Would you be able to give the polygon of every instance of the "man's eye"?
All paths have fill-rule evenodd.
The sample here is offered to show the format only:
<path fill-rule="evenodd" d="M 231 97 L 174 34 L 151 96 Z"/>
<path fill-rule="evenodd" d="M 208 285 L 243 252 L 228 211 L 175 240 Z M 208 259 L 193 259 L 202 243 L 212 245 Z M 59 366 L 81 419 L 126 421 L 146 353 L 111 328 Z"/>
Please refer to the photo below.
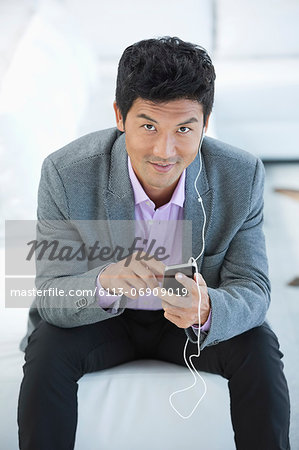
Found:
<path fill-rule="evenodd" d="M 180 127 L 178 131 L 179 131 L 180 134 L 186 134 L 189 130 L 190 132 L 190 128 L 186 127 L 182 126 L 184 127 Z"/>
<path fill-rule="evenodd" d="M 154 131 L 155 129 L 156 128 L 152 125 L 150 124 L 146 124 L 145 123 L 144 128 L 149 131 Z"/>

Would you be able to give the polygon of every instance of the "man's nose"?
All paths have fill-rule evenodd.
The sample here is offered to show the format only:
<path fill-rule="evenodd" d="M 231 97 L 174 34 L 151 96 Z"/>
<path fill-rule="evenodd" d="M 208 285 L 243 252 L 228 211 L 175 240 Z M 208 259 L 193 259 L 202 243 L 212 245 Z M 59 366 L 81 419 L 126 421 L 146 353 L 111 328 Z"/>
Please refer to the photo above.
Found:
<path fill-rule="evenodd" d="M 176 144 L 175 140 L 172 136 L 168 135 L 162 135 L 157 139 L 154 146 L 153 153 L 156 157 L 161 157 L 159 158 L 167 159 L 172 157 L 176 155 Z"/>

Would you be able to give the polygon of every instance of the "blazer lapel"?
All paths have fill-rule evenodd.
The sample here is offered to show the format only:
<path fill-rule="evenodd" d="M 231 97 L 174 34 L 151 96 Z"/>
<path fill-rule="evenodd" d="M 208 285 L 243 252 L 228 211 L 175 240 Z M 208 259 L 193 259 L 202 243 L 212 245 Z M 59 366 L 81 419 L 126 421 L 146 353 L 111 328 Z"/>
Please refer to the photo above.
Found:
<path fill-rule="evenodd" d="M 115 142 L 111 151 L 111 158 L 108 184 L 104 201 L 105 205 L 106 211 L 112 246 L 115 248 L 118 246 L 128 249 L 133 243 L 135 235 L 135 226 L 134 222 L 135 216 L 135 212 L 134 195 L 129 176 L 127 161 L 127 154 L 125 142 L 125 134 L 123 132 Z"/>
<path fill-rule="evenodd" d="M 201 204 L 198 200 L 196 192 L 194 188 L 194 182 L 198 173 L 200 165 L 199 155 L 198 154 L 193 163 L 187 168 L 186 175 L 185 200 L 184 209 L 184 220 L 192 221 L 192 255 L 195 259 L 201 253 L 203 244 L 202 233 L 204 222 L 204 216 Z M 205 233 L 205 237 L 210 223 L 212 207 L 213 194 L 208 182 L 205 166 L 203 153 L 202 154 L 202 170 L 197 182 L 197 188 L 201 196 L 206 216 Z M 187 262 L 191 255 L 188 255 L 183 245 L 183 262 Z M 203 254 L 197 261 L 199 272 L 201 267 L 203 258 Z M 201 151 L 203 152 L 204 149 L 204 143 Z M 186 245 L 186 249 L 191 246 Z"/>

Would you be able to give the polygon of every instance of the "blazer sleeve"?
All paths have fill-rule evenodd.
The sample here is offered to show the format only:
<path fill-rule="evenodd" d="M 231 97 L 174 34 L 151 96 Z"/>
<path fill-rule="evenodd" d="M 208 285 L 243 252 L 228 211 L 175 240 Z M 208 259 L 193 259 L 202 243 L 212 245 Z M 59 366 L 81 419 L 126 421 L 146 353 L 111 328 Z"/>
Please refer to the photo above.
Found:
<path fill-rule="evenodd" d="M 254 174 L 251 186 L 251 193 L 247 217 L 238 230 L 229 244 L 220 272 L 220 282 L 218 288 L 208 288 L 211 304 L 211 326 L 209 332 L 201 337 L 201 347 L 213 345 L 233 337 L 262 324 L 265 320 L 266 313 L 270 303 L 270 284 L 268 276 L 268 267 L 263 229 L 263 204 L 264 170 L 262 162 L 258 159 L 256 163 Z M 192 342 L 197 342 L 195 333 L 189 328 L 185 330 L 187 335 Z"/>
<path fill-rule="evenodd" d="M 62 327 L 74 327 L 93 323 L 110 318 L 111 314 L 100 307 L 96 293 L 96 279 L 102 267 L 97 267 L 89 271 L 87 258 L 80 257 L 62 261 L 52 255 L 55 242 L 59 242 L 59 249 L 68 248 L 79 249 L 83 242 L 77 228 L 70 219 L 68 200 L 63 181 L 53 162 L 49 156 L 44 162 L 42 168 L 38 194 L 37 229 L 36 242 L 45 244 L 39 260 L 41 247 L 35 252 L 36 268 L 36 277 L 35 281 L 36 287 L 42 294 L 36 297 L 37 310 L 42 319 L 54 325 Z M 118 312 L 113 316 L 121 314 L 124 310 L 121 303 Z"/>

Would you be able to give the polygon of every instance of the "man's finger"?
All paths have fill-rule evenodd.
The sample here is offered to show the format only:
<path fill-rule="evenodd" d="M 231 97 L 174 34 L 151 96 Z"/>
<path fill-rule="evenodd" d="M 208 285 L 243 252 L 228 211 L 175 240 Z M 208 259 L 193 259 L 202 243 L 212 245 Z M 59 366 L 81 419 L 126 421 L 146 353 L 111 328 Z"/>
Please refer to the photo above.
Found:
<path fill-rule="evenodd" d="M 147 267 L 141 264 L 137 265 L 139 266 L 136 265 L 134 269 L 135 274 L 144 281 L 149 288 L 152 289 L 159 286 L 158 282 L 155 276 L 151 270 Z"/>
<path fill-rule="evenodd" d="M 167 311 L 167 314 L 177 318 L 177 319 L 181 319 L 181 315 L 178 311 L 173 308 L 165 308 L 165 309 L 163 308 L 166 313 Z"/>
<path fill-rule="evenodd" d="M 181 296 L 169 293 L 168 292 L 165 288 L 159 288 L 161 287 L 157 288 L 157 293 L 158 297 L 162 300 L 162 304 L 164 302 L 171 306 L 172 306 L 184 309 L 184 308 L 188 308 L 193 305 L 192 304 L 192 297 L 190 296 Z"/>
<path fill-rule="evenodd" d="M 196 272 L 194 275 L 194 280 L 196 281 L 197 278 L 198 280 L 199 285 L 204 286 L 206 286 L 206 283 L 201 273 Z"/>
<path fill-rule="evenodd" d="M 155 259 L 153 255 L 149 255 L 147 252 L 143 251 L 140 251 L 133 253 L 134 261 L 140 262 L 143 266 L 147 267 L 156 275 L 163 275 L 165 267 L 165 265 L 162 261 Z"/>
<path fill-rule="evenodd" d="M 194 280 L 193 280 L 185 275 L 179 272 L 177 274 L 176 272 L 175 278 L 178 282 L 182 284 L 189 292 L 189 295 L 194 285 Z"/>
<path fill-rule="evenodd" d="M 186 309 L 181 305 L 171 303 L 163 298 L 162 303 L 162 309 L 170 311 L 173 307 L 173 313 L 175 310 L 178 315 L 183 311 Z"/>

